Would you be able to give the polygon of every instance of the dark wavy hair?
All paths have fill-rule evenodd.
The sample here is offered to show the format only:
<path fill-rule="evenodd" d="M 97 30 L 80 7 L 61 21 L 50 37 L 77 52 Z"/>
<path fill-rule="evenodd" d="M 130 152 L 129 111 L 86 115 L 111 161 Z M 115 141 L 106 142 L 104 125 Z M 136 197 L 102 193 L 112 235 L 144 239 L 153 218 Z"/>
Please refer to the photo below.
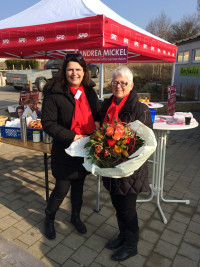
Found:
<path fill-rule="evenodd" d="M 74 57 L 72 54 L 70 58 L 65 57 L 60 74 L 60 80 L 59 78 L 62 87 L 64 91 L 69 90 L 68 82 L 66 76 L 66 69 L 69 62 L 76 62 L 83 68 L 84 74 L 82 82 L 82 84 L 84 88 L 89 86 L 90 82 L 90 77 L 88 68 L 85 61 L 81 55 L 81 58 L 77 57 L 76 58 L 76 53 Z"/>

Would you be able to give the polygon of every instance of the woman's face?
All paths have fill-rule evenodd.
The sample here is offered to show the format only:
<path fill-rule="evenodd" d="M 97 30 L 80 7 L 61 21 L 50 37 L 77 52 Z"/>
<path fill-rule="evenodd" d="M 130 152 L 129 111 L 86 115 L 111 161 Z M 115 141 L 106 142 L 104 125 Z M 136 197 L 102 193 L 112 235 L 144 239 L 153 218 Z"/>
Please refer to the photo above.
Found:
<path fill-rule="evenodd" d="M 18 109 L 17 114 L 18 112 L 18 117 L 21 117 L 23 114 L 23 109 Z"/>
<path fill-rule="evenodd" d="M 113 80 L 112 82 L 116 82 L 116 84 L 113 84 L 112 87 L 112 92 L 114 96 L 115 96 L 117 100 L 120 100 L 130 93 L 131 89 L 132 90 L 134 83 L 129 81 L 127 76 L 123 76 L 120 74 L 118 74 Z"/>
<path fill-rule="evenodd" d="M 79 63 L 72 61 L 71 61 L 67 64 L 66 71 L 66 77 L 69 84 L 75 88 L 78 88 L 80 85 L 82 81 L 84 76 L 84 72 L 83 68 Z"/>
<path fill-rule="evenodd" d="M 27 105 L 31 108 L 29 109 L 33 109 L 33 108 L 35 104 L 34 103 L 30 103 Z"/>

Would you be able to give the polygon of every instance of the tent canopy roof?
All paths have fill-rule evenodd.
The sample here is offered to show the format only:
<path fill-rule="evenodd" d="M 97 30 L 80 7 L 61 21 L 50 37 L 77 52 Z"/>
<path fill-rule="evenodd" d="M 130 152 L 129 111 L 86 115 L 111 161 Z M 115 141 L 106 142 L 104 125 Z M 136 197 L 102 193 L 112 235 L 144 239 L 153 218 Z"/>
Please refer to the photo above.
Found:
<path fill-rule="evenodd" d="M 116 21 L 121 24 L 144 34 L 155 38 L 164 42 L 168 43 L 168 42 L 138 27 L 120 16 L 115 12 L 104 4 L 99 0 L 52 0 L 42 0 L 30 8 L 29 8 L 17 14 L 5 19 L 0 22 L 0 29 L 7 28 L 21 27 L 35 25 L 44 24 L 69 20 L 73 20 L 93 16 L 100 15 L 104 15 Z"/>
<path fill-rule="evenodd" d="M 52 58 L 52 51 L 57 51 L 53 53 L 55 57 L 60 57 L 64 55 L 58 51 L 73 49 L 91 49 L 95 47 L 122 46 L 128 46 L 129 53 L 134 54 L 134 61 L 175 61 L 176 53 L 176 47 L 168 42 L 153 35 L 140 28 L 121 17 L 99 0 L 42 0 L 33 6 L 15 15 L 0 21 L 0 57 L 47 58 Z"/>

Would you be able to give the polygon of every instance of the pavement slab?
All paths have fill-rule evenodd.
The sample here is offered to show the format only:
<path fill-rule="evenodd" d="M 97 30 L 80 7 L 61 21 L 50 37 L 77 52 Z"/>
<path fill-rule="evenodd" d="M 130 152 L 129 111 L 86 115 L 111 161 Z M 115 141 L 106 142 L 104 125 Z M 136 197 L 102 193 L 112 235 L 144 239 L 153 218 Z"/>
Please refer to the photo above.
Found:
<path fill-rule="evenodd" d="M 200 266 L 200 176 L 200 126 L 195 129 L 169 132 L 167 140 L 165 178 L 164 185 L 164 198 L 189 199 L 191 204 L 169 203 L 160 203 L 168 220 L 167 225 L 163 223 L 154 198 L 148 203 L 137 203 L 137 207 L 140 230 L 140 239 L 138 245 L 138 255 L 120 263 L 111 261 L 112 251 L 105 249 L 106 242 L 118 234 L 115 212 L 113 208 L 108 194 L 101 183 L 100 198 L 100 211 L 95 213 L 96 197 L 96 177 L 88 174 L 84 187 L 84 200 L 81 216 L 89 231 L 84 235 L 79 235 L 70 221 L 70 204 L 69 193 L 57 213 L 55 224 L 57 236 L 52 242 L 44 237 L 44 210 L 46 206 L 45 195 L 45 183 L 43 157 L 42 153 L 0 143 L 0 239 L 6 240 L 3 245 L 11 242 L 17 251 L 21 251 L 34 259 L 39 265 L 35 264 L 31 266 L 73 267 L 82 266 L 98 267 L 103 266 L 107 267 L 112 266 L 122 267 L 126 266 L 149 267 L 159 266 L 164 267 Z M 49 164 L 49 187 L 51 191 L 54 186 L 54 179 L 51 174 Z M 2 248 L 0 254 L 0 267 L 5 258 Z M 149 161 L 149 180 L 151 184 L 152 165 Z M 192 113 L 200 123 L 200 112 Z M 141 194 L 140 198 L 148 198 L 149 194 Z"/>

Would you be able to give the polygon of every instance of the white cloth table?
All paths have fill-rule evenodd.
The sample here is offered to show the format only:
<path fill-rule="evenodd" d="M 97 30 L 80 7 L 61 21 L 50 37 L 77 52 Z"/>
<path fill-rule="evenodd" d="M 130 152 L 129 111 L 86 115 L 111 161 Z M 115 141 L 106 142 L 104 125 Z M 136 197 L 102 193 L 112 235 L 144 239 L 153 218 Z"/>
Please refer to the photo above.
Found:
<path fill-rule="evenodd" d="M 160 201 L 166 202 L 183 203 L 189 204 L 191 202 L 188 200 L 166 199 L 163 197 L 164 181 L 165 162 L 166 148 L 167 135 L 170 131 L 175 130 L 186 130 L 194 128 L 198 126 L 198 122 L 194 119 L 193 118 L 190 125 L 181 124 L 183 125 L 169 124 L 166 122 L 170 120 L 174 117 L 170 116 L 162 116 L 156 115 L 154 124 L 153 125 L 153 129 L 155 133 L 157 140 L 157 148 L 153 156 L 153 168 L 151 189 L 151 196 L 147 199 L 140 199 L 136 201 L 139 202 L 147 202 L 151 201 L 155 196 L 157 200 L 157 206 L 164 222 L 166 225 L 167 221 L 160 204 Z M 158 122 L 160 117 L 163 121 L 162 122 Z"/>

